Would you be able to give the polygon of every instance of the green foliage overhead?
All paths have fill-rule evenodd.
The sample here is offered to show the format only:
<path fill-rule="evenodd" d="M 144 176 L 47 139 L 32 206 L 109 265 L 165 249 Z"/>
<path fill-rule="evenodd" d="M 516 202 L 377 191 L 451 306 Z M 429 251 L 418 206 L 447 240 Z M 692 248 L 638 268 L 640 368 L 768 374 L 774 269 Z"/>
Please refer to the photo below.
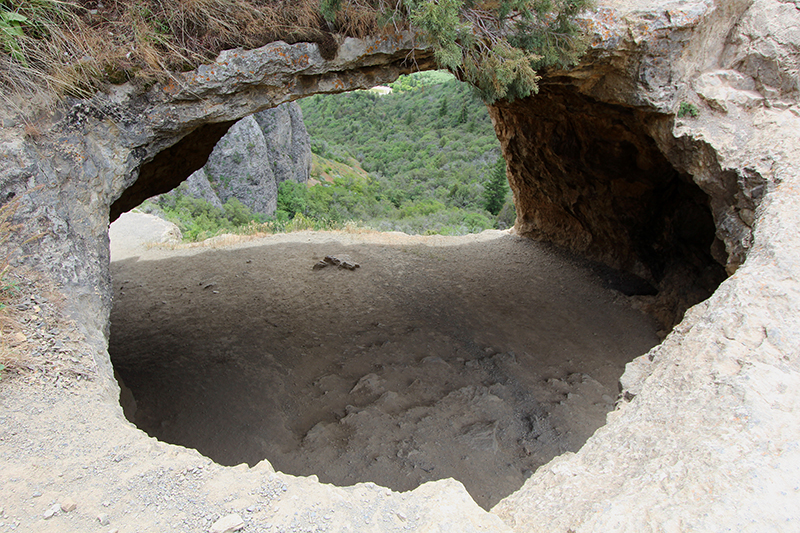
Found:
<path fill-rule="evenodd" d="M 341 7 L 342 1 L 340 0 L 320 0 L 320 10 L 323 17 L 329 24 L 335 22 L 337 10 L 338 12 Z"/>
<path fill-rule="evenodd" d="M 14 60 L 19 61 L 22 65 L 27 65 L 22 49 L 19 43 L 20 38 L 24 37 L 23 24 L 28 23 L 28 18 L 20 13 L 12 11 L 8 11 L 5 7 L 0 6 L 0 44 L 5 51 L 9 53 Z"/>
<path fill-rule="evenodd" d="M 567 67 L 575 63 L 586 49 L 586 41 L 575 17 L 590 7 L 591 0 L 520 0 L 480 1 L 448 0 L 406 0 L 403 5 L 413 26 L 420 30 L 433 45 L 437 62 L 477 88 L 484 99 L 490 103 L 502 98 L 511 100 L 528 96 L 538 90 L 536 70 L 551 66 Z"/>
<path fill-rule="evenodd" d="M 432 45 L 438 64 L 478 88 L 483 98 L 490 102 L 500 98 L 512 99 L 530 95 L 537 90 L 537 70 L 551 65 L 566 66 L 574 63 L 586 47 L 577 17 L 593 0 L 396 0 L 322 0 L 307 2 L 285 2 L 274 0 L 148 0 L 121 2 L 78 2 L 59 0 L 0 1 L 0 86 L 20 92 L 41 83 L 59 94 L 68 93 L 87 97 L 104 84 L 138 80 L 168 79 L 169 72 L 191 70 L 214 59 L 221 50 L 239 47 L 253 49 L 275 40 L 310 41 L 333 48 L 331 34 L 362 37 L 411 28 Z"/>

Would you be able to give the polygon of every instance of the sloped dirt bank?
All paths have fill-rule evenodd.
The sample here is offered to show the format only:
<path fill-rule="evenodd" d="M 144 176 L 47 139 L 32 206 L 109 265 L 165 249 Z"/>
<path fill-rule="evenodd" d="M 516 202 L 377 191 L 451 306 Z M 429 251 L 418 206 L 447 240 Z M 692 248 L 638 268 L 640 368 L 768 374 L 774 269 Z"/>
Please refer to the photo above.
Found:
<path fill-rule="evenodd" d="M 151 249 L 133 257 L 115 244 L 112 230 L 112 258 L 114 289 L 110 351 L 115 368 L 133 392 L 138 410 L 129 416 L 140 428 L 163 441 L 192 447 L 222 464 L 257 463 L 266 457 L 278 471 L 299 475 L 317 475 L 321 481 L 344 486 L 367 480 L 405 492 L 427 481 L 452 477 L 462 482 L 478 504 L 487 509 L 519 487 L 536 468 L 565 451 L 576 451 L 605 420 L 619 393 L 618 381 L 625 364 L 658 343 L 653 321 L 628 305 L 624 296 L 603 286 L 625 280 L 600 277 L 582 263 L 527 239 L 496 232 L 457 238 L 408 236 L 401 234 L 303 233 L 271 237 L 220 248 Z M 331 267 L 315 270 L 311 266 L 328 254 L 361 264 L 355 271 Z"/>

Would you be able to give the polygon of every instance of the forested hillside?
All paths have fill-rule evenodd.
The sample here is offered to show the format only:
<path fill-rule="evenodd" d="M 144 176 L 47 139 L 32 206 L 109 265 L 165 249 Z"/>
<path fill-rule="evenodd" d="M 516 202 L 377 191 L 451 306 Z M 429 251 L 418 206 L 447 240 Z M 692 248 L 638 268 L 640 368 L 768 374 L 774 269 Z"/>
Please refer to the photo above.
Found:
<path fill-rule="evenodd" d="M 509 195 L 507 187 L 493 188 L 494 198 L 487 198 L 486 187 L 492 176 L 501 173 L 505 184 L 505 168 L 496 170 L 501 151 L 484 104 L 471 88 L 443 72 L 424 72 L 402 77 L 391 86 L 393 93 L 383 96 L 374 91 L 360 91 L 338 95 L 317 95 L 300 102 L 315 157 L 312 178 L 322 182 L 305 193 L 292 184 L 286 184 L 278 195 L 285 198 L 292 187 L 291 195 L 306 194 L 313 198 L 326 197 L 331 201 L 325 208 L 305 206 L 304 215 L 335 220 L 358 219 L 376 229 L 423 233 L 460 234 L 513 224 L 513 214 L 505 213 L 500 221 L 486 208 L 499 202 L 502 207 Z M 332 162 L 363 168 L 364 173 L 325 172 Z"/>
<path fill-rule="evenodd" d="M 333 229 L 351 223 L 383 231 L 401 231 L 414 234 L 437 233 L 456 235 L 509 226 L 515 221 L 505 174 L 505 164 L 485 106 L 472 88 L 444 72 L 425 72 L 402 77 L 392 85 L 392 93 L 382 96 L 376 91 L 360 91 L 337 95 L 319 95 L 300 101 L 306 128 L 311 137 L 312 167 L 308 184 L 289 180 L 278 184 L 277 207 L 273 217 L 251 212 L 242 205 L 211 206 L 201 198 L 189 198 L 184 187 L 143 207 L 177 223 L 189 240 L 202 239 L 221 231 L 282 231 L 288 229 Z M 226 175 L 223 168 L 209 176 L 211 187 L 219 186 L 217 174 Z M 237 198 L 244 206 L 253 204 L 250 198 Z"/>

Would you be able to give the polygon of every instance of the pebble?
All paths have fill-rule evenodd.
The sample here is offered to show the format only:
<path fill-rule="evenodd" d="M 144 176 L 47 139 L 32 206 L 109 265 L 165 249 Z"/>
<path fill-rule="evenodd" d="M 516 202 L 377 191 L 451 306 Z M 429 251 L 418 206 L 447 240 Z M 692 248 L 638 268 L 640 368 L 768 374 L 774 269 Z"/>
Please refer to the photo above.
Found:
<path fill-rule="evenodd" d="M 42 493 L 39 491 L 35 491 L 32 493 L 32 497 L 35 498 L 37 498 L 42 496 Z"/>
<path fill-rule="evenodd" d="M 44 512 L 43 517 L 46 520 L 51 518 L 60 512 L 61 508 L 59 504 L 55 504 L 49 508 Z"/>
<path fill-rule="evenodd" d="M 100 523 L 101 525 L 105 526 L 109 524 L 110 522 L 109 517 L 106 513 L 102 513 L 98 515 L 97 514 L 97 519 Z"/>
<path fill-rule="evenodd" d="M 244 527 L 244 520 L 237 514 L 231 514 L 225 516 L 214 522 L 209 531 L 211 533 L 229 533 L 240 530 Z"/>
<path fill-rule="evenodd" d="M 70 498 L 66 498 L 61 502 L 60 507 L 63 512 L 69 512 L 73 511 L 76 507 L 76 503 Z"/>

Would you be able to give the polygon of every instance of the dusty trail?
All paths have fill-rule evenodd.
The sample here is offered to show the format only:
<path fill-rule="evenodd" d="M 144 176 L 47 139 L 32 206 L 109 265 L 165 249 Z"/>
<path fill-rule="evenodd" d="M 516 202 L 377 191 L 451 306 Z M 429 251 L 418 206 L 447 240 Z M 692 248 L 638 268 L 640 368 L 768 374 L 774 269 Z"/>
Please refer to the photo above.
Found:
<path fill-rule="evenodd" d="M 624 364 L 659 342 L 651 319 L 634 310 L 589 267 L 543 245 L 497 231 L 457 238 L 370 233 L 308 233 L 304 232 L 224 245 L 170 249 L 112 246 L 112 272 L 115 300 L 110 351 L 114 365 L 137 399 L 136 425 L 162 440 L 191 447 L 223 464 L 254 463 L 266 458 L 280 471 L 300 475 L 316 474 L 321 481 L 344 485 L 367 480 L 398 490 L 409 490 L 428 480 L 452 477 L 462 482 L 479 505 L 488 508 L 519 487 L 533 470 L 559 453 L 577 449 L 604 421 L 615 400 Z M 332 266 L 314 271 L 311 266 L 328 254 L 361 264 L 354 272 Z"/>

